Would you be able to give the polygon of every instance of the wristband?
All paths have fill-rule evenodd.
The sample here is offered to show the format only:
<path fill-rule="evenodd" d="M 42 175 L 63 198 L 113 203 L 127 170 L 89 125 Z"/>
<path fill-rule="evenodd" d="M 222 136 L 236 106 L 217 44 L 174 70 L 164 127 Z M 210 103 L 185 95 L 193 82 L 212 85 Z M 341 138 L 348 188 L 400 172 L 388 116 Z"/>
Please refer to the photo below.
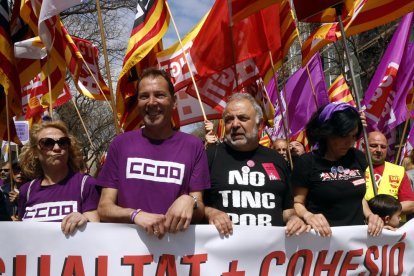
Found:
<path fill-rule="evenodd" d="M 141 209 L 137 209 L 133 211 L 130 216 L 130 219 L 133 224 L 135 224 L 134 219 L 135 221 L 135 217 L 139 214 L 137 213 L 141 212 Z"/>

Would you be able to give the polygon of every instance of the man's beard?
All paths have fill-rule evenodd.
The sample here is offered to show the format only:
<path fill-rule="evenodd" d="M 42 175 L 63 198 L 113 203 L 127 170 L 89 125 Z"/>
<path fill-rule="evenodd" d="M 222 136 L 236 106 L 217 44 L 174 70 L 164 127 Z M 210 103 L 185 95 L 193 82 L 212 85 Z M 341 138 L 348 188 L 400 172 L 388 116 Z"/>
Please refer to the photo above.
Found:
<path fill-rule="evenodd" d="M 232 131 L 231 133 L 225 135 L 225 142 L 231 146 L 233 148 L 237 150 L 240 147 L 242 147 L 248 144 L 254 143 L 258 143 L 258 128 L 259 127 L 255 126 L 251 133 L 243 134 L 245 135 L 241 137 L 239 136 L 237 140 L 233 140 L 231 136 Z"/>

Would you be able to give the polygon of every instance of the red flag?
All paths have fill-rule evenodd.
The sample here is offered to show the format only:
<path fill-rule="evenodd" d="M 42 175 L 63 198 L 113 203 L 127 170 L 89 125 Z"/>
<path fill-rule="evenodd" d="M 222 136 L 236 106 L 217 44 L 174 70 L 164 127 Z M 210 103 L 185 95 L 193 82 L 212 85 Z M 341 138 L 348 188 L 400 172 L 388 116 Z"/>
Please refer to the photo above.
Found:
<path fill-rule="evenodd" d="M 259 56 L 265 53 L 279 49 L 281 45 L 280 40 L 279 5 L 272 5 L 234 24 L 230 27 L 230 18 L 227 0 L 218 0 L 214 4 L 201 29 L 199 34 L 194 41 L 190 51 L 190 55 L 198 75 L 202 77 L 208 76 L 217 73 L 242 61 Z"/>

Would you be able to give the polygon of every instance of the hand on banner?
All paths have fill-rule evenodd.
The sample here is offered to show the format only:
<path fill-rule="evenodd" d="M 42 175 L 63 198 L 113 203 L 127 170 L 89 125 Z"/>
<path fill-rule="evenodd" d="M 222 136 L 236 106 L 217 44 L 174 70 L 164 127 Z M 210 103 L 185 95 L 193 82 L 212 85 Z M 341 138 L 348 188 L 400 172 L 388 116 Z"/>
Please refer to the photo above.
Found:
<path fill-rule="evenodd" d="M 289 237 L 293 235 L 299 235 L 305 232 L 309 232 L 311 230 L 311 226 L 306 224 L 305 222 L 296 215 L 291 215 L 288 220 L 286 224 L 286 235 Z"/>
<path fill-rule="evenodd" d="M 366 219 L 368 226 L 368 234 L 372 236 L 378 236 L 381 234 L 383 227 L 384 229 L 384 224 L 383 220 L 377 215 L 372 213 L 368 215 Z"/>
<path fill-rule="evenodd" d="M 194 208 L 194 200 L 191 196 L 187 195 L 182 195 L 178 198 L 177 198 L 167 211 L 165 225 L 166 231 L 173 233 L 186 230 L 189 226 L 192 219 Z"/>
<path fill-rule="evenodd" d="M 165 216 L 161 214 L 148 213 L 148 212 L 141 211 L 133 218 L 133 222 L 143 228 L 149 235 L 153 235 L 161 239 L 164 235 L 166 231 L 164 230 L 166 230 L 164 226 L 165 220 Z"/>
<path fill-rule="evenodd" d="M 319 214 L 314 214 L 310 212 L 308 212 L 304 215 L 304 219 L 307 224 L 308 224 L 315 230 L 317 234 L 321 235 L 323 237 L 329 237 L 332 235 L 332 231 L 328 222 L 324 216 L 325 215 Z"/>
<path fill-rule="evenodd" d="M 220 234 L 227 236 L 231 235 L 233 232 L 233 225 L 227 213 L 211 207 L 206 207 L 205 210 L 205 215 L 207 219 L 209 224 L 211 224 L 215 225 Z"/>
<path fill-rule="evenodd" d="M 68 215 L 62 220 L 61 227 L 62 232 L 66 235 L 72 234 L 75 230 L 75 229 L 80 227 L 87 223 L 87 219 L 85 216 L 78 212 L 73 212 Z"/>

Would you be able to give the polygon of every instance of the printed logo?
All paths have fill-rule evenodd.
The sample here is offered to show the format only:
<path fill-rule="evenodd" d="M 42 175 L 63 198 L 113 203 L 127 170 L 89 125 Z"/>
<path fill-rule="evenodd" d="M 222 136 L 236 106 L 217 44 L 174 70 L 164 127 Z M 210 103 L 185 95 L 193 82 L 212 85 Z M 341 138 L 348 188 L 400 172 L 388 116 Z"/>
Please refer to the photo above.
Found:
<path fill-rule="evenodd" d="M 78 210 L 77 205 L 77 201 L 62 201 L 60 202 L 50 202 L 37 204 L 26 208 L 25 213 L 22 220 L 28 220 L 42 222 L 62 220 L 64 217 L 73 212 L 77 212 Z"/>
<path fill-rule="evenodd" d="M 365 180 L 366 179 L 361 178 L 363 179 L 359 179 L 352 181 L 352 182 L 354 186 L 358 186 L 366 183 Z"/>
<path fill-rule="evenodd" d="M 275 167 L 273 163 L 262 163 L 262 165 L 266 172 L 269 177 L 270 180 L 281 180 L 280 176 Z"/>
<path fill-rule="evenodd" d="M 399 182 L 399 176 L 397 175 L 390 175 L 389 177 L 389 181 L 390 183 L 394 183 L 398 184 Z"/>
<path fill-rule="evenodd" d="M 180 163 L 167 161 L 161 161 L 142 158 L 128 158 L 127 162 L 126 171 L 126 179 L 140 179 L 152 181 L 157 182 L 168 183 L 172 183 L 180 185 L 182 184 L 185 170 L 185 165 Z"/>

